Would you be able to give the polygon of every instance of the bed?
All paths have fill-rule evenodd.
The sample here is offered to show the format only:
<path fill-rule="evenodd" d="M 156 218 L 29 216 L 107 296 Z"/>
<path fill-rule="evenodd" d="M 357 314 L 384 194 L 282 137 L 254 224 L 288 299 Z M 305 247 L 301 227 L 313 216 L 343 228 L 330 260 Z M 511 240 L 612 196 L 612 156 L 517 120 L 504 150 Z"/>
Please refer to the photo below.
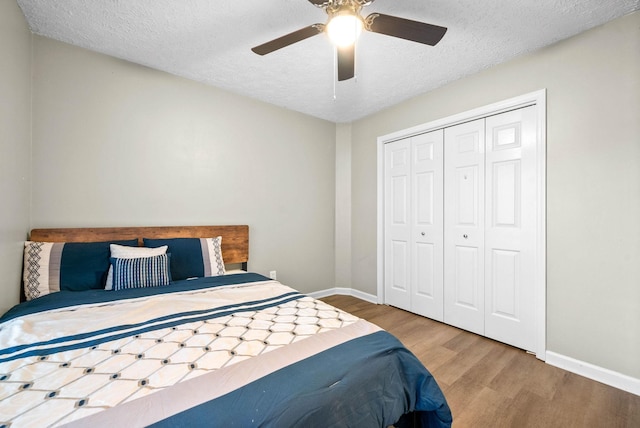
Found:
<path fill-rule="evenodd" d="M 450 427 L 451 413 L 442 392 L 425 366 L 393 336 L 372 324 L 261 275 L 247 272 L 249 226 L 189 226 L 58 229 L 34 229 L 25 245 L 24 292 L 27 299 L 0 317 L 0 426 L 107 426 L 332 427 Z"/>

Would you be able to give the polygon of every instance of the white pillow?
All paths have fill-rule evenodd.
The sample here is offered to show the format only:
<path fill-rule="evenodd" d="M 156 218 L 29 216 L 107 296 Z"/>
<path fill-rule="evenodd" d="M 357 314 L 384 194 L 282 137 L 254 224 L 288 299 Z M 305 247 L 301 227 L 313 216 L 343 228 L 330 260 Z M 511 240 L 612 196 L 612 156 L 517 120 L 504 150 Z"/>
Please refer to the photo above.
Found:
<path fill-rule="evenodd" d="M 115 244 L 110 244 L 110 252 L 112 258 L 129 259 L 148 257 L 152 257 L 166 254 L 168 247 L 167 245 L 155 248 L 141 247 L 132 247 Z M 113 290 L 113 266 L 110 265 L 105 286 L 105 290 Z"/>

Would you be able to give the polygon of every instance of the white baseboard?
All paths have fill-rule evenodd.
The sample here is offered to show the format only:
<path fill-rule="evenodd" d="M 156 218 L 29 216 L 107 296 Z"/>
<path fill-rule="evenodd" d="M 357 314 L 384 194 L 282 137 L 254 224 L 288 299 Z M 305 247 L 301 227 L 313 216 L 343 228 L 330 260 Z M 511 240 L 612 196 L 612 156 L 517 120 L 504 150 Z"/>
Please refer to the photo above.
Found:
<path fill-rule="evenodd" d="M 640 396 L 640 379 L 626 375 L 579 360 L 550 351 L 546 351 L 546 363 L 551 365 L 571 372 L 602 383 L 631 393 Z"/>
<path fill-rule="evenodd" d="M 307 294 L 311 296 L 311 297 L 319 299 L 320 298 L 329 296 L 334 295 L 345 295 L 352 296 L 371 303 L 377 304 L 377 296 L 357 290 L 349 288 L 335 287 L 333 288 L 319 291 Z"/>

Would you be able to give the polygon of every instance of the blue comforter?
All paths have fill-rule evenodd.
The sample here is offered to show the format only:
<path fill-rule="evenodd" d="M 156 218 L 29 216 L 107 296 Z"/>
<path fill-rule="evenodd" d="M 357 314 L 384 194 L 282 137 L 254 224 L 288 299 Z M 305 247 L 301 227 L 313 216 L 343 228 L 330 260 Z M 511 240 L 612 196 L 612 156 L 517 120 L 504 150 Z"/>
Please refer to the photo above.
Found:
<path fill-rule="evenodd" d="M 257 274 L 244 274 L 177 282 L 165 287 L 109 292 L 100 290 L 78 293 L 55 293 L 15 307 L 0 319 L 0 421 L 17 426 L 39 425 L 192 427 L 197 426 L 243 427 L 258 426 L 283 427 L 385 427 L 392 426 L 450 427 L 452 416 L 440 388 L 425 367 L 395 337 L 369 323 Z"/>
<path fill-rule="evenodd" d="M 396 339 L 383 330 L 348 342 L 275 372 L 219 398 L 192 408 L 156 423 L 155 427 L 193 427 L 209 419 L 215 426 L 232 427 L 266 426 L 279 427 L 386 427 L 398 421 L 401 415 L 414 411 L 420 427 L 446 427 L 451 425 L 451 414 L 436 382 L 418 360 Z"/>

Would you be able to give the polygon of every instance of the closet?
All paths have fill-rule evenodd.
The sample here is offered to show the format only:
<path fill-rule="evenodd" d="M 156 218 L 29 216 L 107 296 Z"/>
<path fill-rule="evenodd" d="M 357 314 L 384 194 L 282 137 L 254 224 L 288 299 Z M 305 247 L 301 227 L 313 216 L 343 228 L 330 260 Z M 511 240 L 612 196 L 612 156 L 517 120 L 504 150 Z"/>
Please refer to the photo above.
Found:
<path fill-rule="evenodd" d="M 383 147 L 383 262 L 384 302 L 409 311 L 531 351 L 536 350 L 536 249 L 539 223 L 537 146 L 538 142 L 536 107 L 531 105 L 471 120 L 384 142 Z"/>

